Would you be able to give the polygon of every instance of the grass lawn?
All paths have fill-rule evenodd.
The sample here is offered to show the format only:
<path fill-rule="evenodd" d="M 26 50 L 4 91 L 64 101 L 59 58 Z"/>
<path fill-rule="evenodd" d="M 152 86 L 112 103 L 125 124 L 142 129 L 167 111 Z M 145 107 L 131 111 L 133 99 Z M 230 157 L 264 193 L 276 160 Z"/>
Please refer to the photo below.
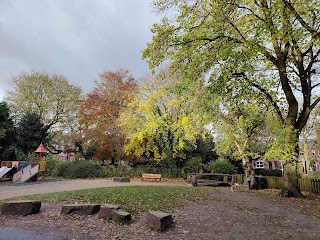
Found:
<path fill-rule="evenodd" d="M 129 187 L 114 187 L 89 189 L 65 192 L 36 195 L 16 198 L 9 200 L 39 200 L 43 202 L 85 203 L 93 203 L 102 204 L 106 203 L 119 205 L 120 207 L 129 212 L 144 212 L 150 210 L 155 210 L 164 211 L 181 206 L 181 199 L 198 200 L 208 197 L 208 188 L 197 188 L 174 186 L 131 186 Z M 8 199 L 4 200 L 8 202 Z"/>

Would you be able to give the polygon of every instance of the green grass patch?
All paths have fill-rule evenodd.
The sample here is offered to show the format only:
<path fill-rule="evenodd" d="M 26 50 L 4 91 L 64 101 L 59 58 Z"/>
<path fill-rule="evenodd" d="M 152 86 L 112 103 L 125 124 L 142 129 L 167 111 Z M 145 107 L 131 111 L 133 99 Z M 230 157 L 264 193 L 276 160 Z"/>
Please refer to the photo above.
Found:
<path fill-rule="evenodd" d="M 208 196 L 208 188 L 199 187 L 197 188 L 174 186 L 127 186 L 125 187 L 114 187 L 89 189 L 65 192 L 36 195 L 16 198 L 9 200 L 38 200 L 44 202 L 86 203 L 91 203 L 102 204 L 106 203 L 119 205 L 120 207 L 129 212 L 144 212 L 150 210 L 164 211 L 181 206 L 181 199 L 186 199 L 194 201 L 200 200 Z M 3 201 L 9 201 L 7 199 Z"/>

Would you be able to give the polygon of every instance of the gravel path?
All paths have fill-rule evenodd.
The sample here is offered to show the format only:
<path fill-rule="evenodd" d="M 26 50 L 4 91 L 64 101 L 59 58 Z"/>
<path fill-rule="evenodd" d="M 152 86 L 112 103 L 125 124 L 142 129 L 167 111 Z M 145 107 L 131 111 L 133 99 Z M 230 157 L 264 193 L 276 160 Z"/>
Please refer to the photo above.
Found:
<path fill-rule="evenodd" d="M 59 192 L 76 190 L 85 189 L 105 187 L 126 186 L 143 186 L 147 185 L 164 186 L 186 186 L 186 184 L 182 183 L 155 182 L 132 181 L 128 183 L 113 182 L 112 180 L 94 179 L 96 180 L 66 180 L 43 182 L 35 182 L 19 185 L 6 182 L 0 182 L 0 200 L 8 198 L 23 196 L 38 194 Z"/>

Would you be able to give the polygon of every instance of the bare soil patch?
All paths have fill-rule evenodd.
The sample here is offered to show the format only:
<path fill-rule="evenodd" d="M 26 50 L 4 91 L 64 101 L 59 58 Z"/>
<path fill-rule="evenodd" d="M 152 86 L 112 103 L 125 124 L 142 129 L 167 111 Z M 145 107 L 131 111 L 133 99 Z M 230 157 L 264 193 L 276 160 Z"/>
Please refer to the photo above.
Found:
<path fill-rule="evenodd" d="M 237 240 L 246 239 L 320 239 L 320 216 L 317 210 L 320 205 L 320 196 L 314 196 L 312 200 L 303 200 L 280 198 L 273 192 L 259 191 L 237 191 L 232 193 L 229 188 L 210 188 L 209 197 L 198 202 L 193 202 L 181 199 L 184 205 L 182 208 L 172 210 L 176 225 L 162 233 L 154 232 L 145 226 L 144 213 L 134 214 L 134 222 L 128 225 L 121 225 L 99 219 L 96 215 L 90 216 L 64 215 L 60 214 L 62 203 L 56 204 L 44 203 L 39 214 L 26 216 L 0 216 L 1 230 L 28 231 L 40 235 L 45 239 L 65 240 L 74 239 L 84 240 L 89 239 L 206 239 L 233 239 Z"/>

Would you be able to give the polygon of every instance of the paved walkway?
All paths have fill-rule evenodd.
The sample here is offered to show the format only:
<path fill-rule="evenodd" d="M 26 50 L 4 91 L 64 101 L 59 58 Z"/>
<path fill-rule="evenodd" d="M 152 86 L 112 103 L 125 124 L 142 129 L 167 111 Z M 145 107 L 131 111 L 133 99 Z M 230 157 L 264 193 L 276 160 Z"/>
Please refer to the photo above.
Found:
<path fill-rule="evenodd" d="M 187 186 L 187 184 L 181 183 L 154 182 L 132 181 L 128 183 L 124 183 L 114 182 L 111 180 L 103 180 L 97 179 L 99 180 L 65 180 L 49 182 L 38 182 L 30 183 L 19 185 L 10 185 L 0 184 L 0 200 L 10 198 L 31 195 L 38 194 L 59 192 L 86 189 L 105 187 L 126 186 L 144 186 L 148 185 L 155 186 Z"/>

